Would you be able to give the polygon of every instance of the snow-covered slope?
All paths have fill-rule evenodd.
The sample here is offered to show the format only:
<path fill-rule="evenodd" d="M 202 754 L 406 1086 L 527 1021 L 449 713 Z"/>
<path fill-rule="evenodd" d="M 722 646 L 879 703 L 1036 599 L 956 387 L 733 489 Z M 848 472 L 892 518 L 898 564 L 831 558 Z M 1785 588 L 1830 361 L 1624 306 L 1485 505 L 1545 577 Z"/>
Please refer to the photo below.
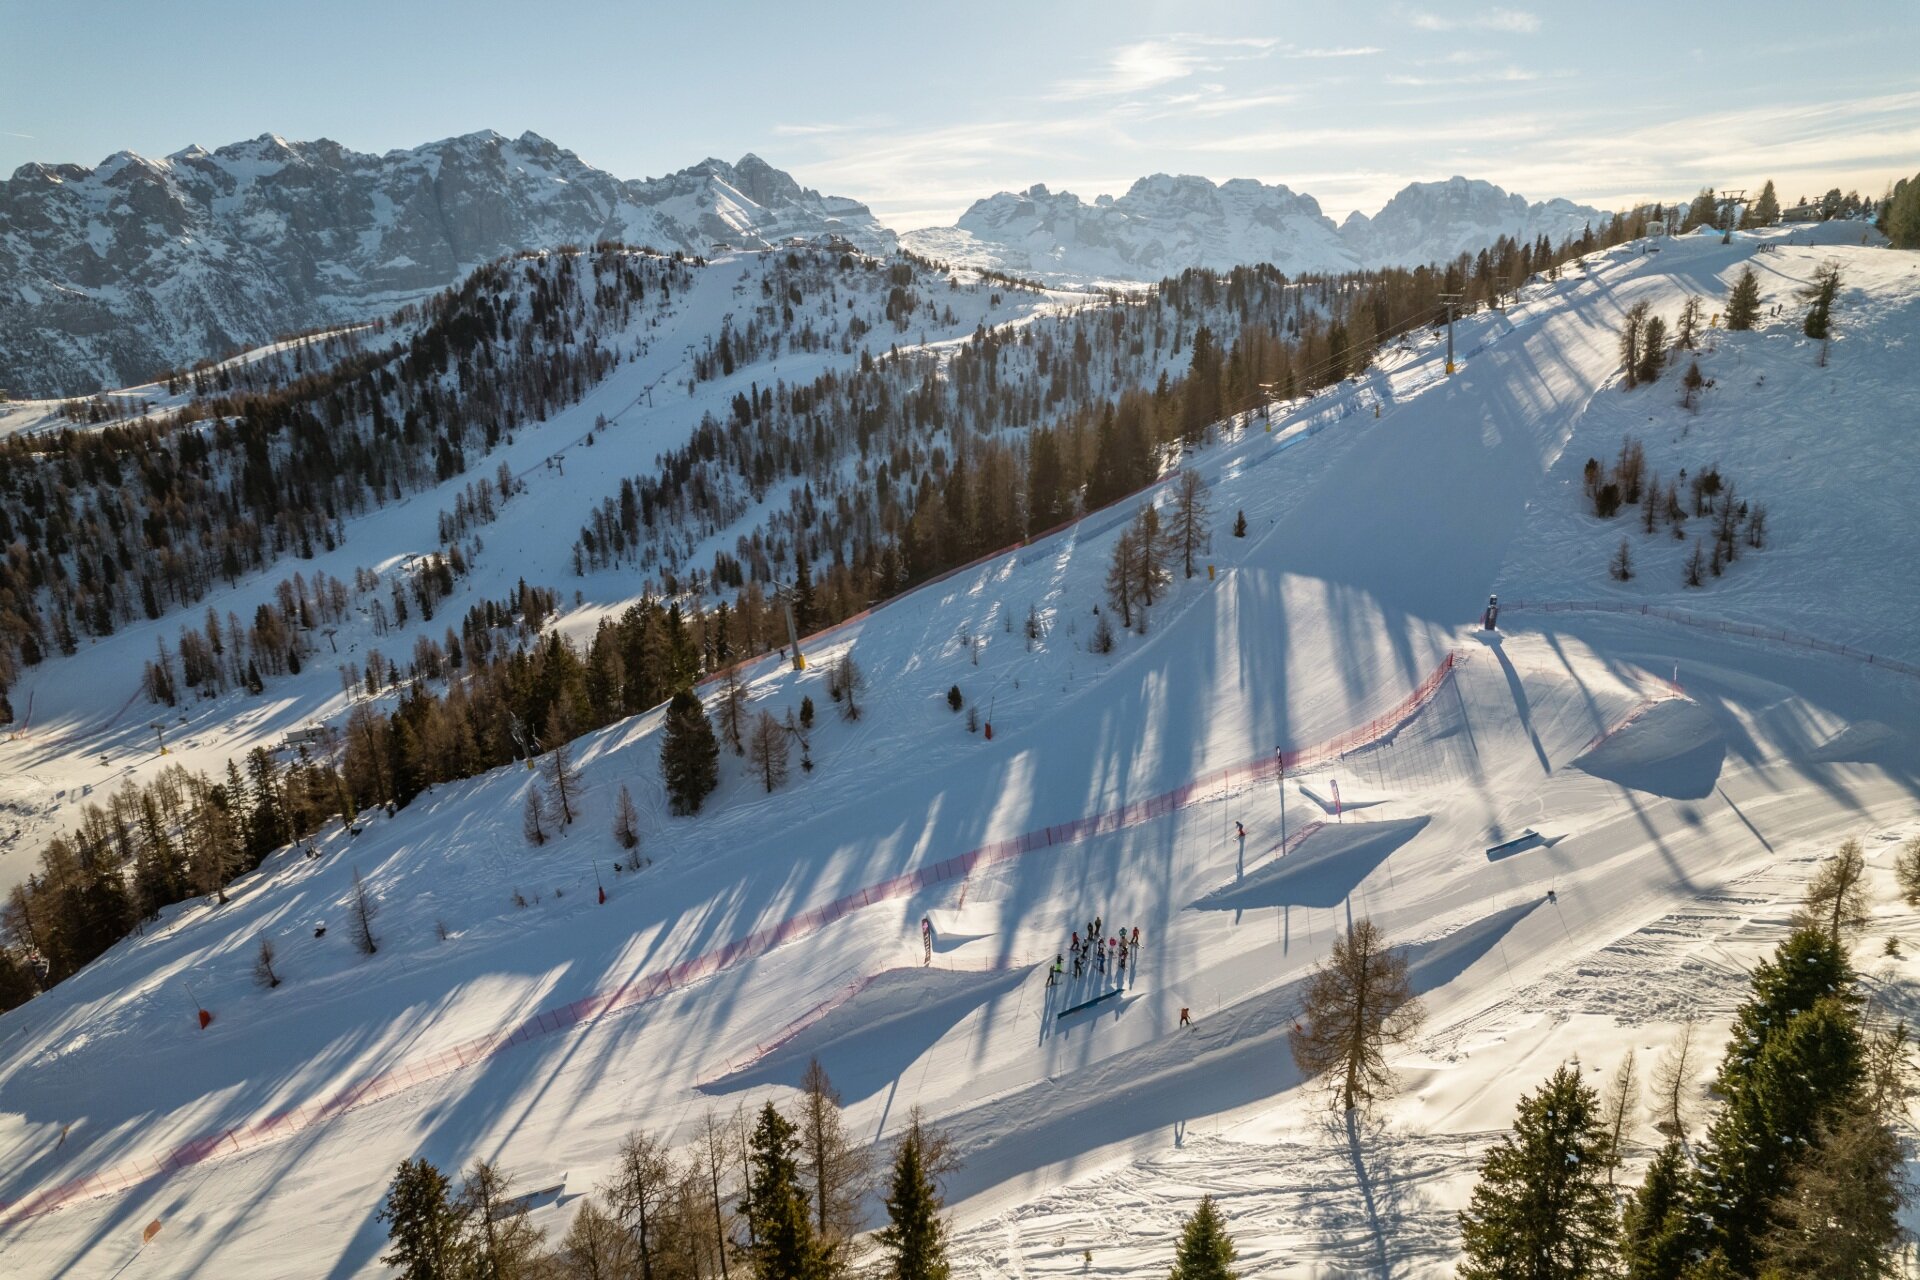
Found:
<path fill-rule="evenodd" d="M 907 247 L 932 257 L 1064 283 L 1150 282 L 1195 266 L 1221 271 L 1242 264 L 1269 263 L 1290 274 L 1425 264 L 1490 247 L 1502 235 L 1529 242 L 1545 234 L 1556 244 L 1606 215 L 1562 199 L 1533 204 L 1488 182 L 1455 177 L 1445 182 L 1411 183 L 1370 219 L 1357 211 L 1337 228 L 1310 195 L 1244 178 L 1216 184 L 1205 178 L 1159 174 L 1141 179 L 1122 197 L 1099 196 L 1091 205 L 1069 192 L 1054 193 L 1039 184 L 1022 193 L 1003 192 L 974 203 L 954 227 L 911 231 L 901 238 Z"/>
<path fill-rule="evenodd" d="M 623 182 L 536 134 L 511 139 L 487 130 L 378 156 L 353 152 L 330 141 L 290 142 L 269 134 L 210 152 L 196 146 L 157 161 L 124 151 L 93 167 L 29 164 L 0 185 L 0 385 L 17 396 L 71 394 L 150 378 L 162 369 L 301 329 L 374 315 L 449 285 L 479 264 L 519 250 L 614 239 L 667 251 L 710 252 L 714 242 L 755 248 L 792 236 L 841 235 L 866 250 L 888 252 L 894 239 L 857 201 L 819 195 L 751 154 L 735 165 L 712 159 L 663 178 Z"/>
<path fill-rule="evenodd" d="M 1462 320 L 1454 378 L 1431 334 L 1385 354 L 1380 369 L 1309 401 L 1231 420 L 1184 462 L 1211 483 L 1217 525 L 1206 571 L 1182 580 L 1111 656 L 1088 650 L 1108 557 L 1132 503 L 925 587 L 809 644 L 807 671 L 765 660 L 748 673 L 755 710 L 816 702 L 815 770 L 768 796 L 733 758 L 702 817 L 669 818 L 659 781 L 659 712 L 636 716 L 580 741 L 586 811 L 568 836 L 531 850 L 519 834 L 527 771 L 498 769 L 268 860 L 221 908 L 187 903 L 0 1024 L 0 1255 L 22 1276 L 139 1274 L 378 1275 L 385 1230 L 373 1214 L 397 1160 L 495 1158 L 537 1187 L 565 1175 L 569 1198 L 607 1175 L 628 1127 L 687 1142 L 707 1110 L 785 1099 L 810 1054 L 841 1084 L 855 1132 L 884 1141 L 916 1103 L 960 1140 L 960 1271 L 988 1276 L 1109 1275 L 1165 1274 L 1175 1221 L 1203 1188 L 1219 1193 L 1247 1275 L 1449 1275 L 1472 1166 L 1521 1093 L 1572 1053 L 1599 1071 L 1698 1017 L 1710 1058 L 1750 961 L 1778 937 L 1809 859 L 1847 833 L 1868 842 L 1881 932 L 1913 926 L 1884 883 L 1892 838 L 1920 830 L 1920 678 L 1782 637 L 1788 631 L 1920 664 L 1920 595 L 1888 589 L 1888 567 L 1920 559 L 1920 525 L 1890 517 L 1917 479 L 1905 434 L 1920 405 L 1908 358 L 1920 329 L 1920 265 L 1821 228 L 1785 236 L 1690 240 L 1525 287 L 1515 307 Z M 1349 920 L 1366 914 L 1406 947 L 1430 1018 L 1421 1042 L 1393 1060 L 1407 1091 L 1376 1132 L 1334 1127 L 1285 1054 L 1300 982 Z M 1683 587 L 1649 537 L 1640 576 L 1613 584 L 1603 562 L 1632 521 L 1587 515 L 1579 464 L 1613 454 L 1629 421 L 1659 468 L 1712 455 L 1774 512 L 1773 541 L 1703 589 Z M 665 353 L 623 364 L 604 388 L 511 445 L 529 493 L 504 507 L 471 592 L 562 561 L 579 499 L 602 491 L 613 459 L 657 450 L 668 413 L 642 403 Z M 1676 377 L 1628 393 L 1615 378 L 1615 329 L 1636 300 L 1670 317 L 1690 292 L 1717 298 L 1750 262 L 1782 303 L 1828 258 L 1846 271 L 1828 363 L 1784 318 L 1701 351 L 1711 387 L 1697 416 L 1678 406 Z M 134 628 L 40 675 L 63 740 L 0 743 L 0 768 L 77 788 L 103 747 L 148 777 L 165 763 L 133 751 L 146 727 L 99 727 L 92 715 L 152 636 Z M 1093 914 L 1144 934 L 1121 994 L 1075 1015 L 1039 971 Z M 315 669 L 194 729 L 216 759 L 347 705 L 333 673 Z M 365 518 L 393 555 L 431 544 L 432 494 Z M 647 868 L 613 874 L 609 811 L 623 784 L 640 803 Z M 363 958 L 340 935 L 356 872 L 377 895 L 379 953 Z M 825 687 L 842 652 L 866 669 L 865 716 L 841 720 Z M 1282 787 L 1263 765 L 1371 722 L 1363 749 L 1308 757 Z M 583 631 L 633 587 L 601 574 L 560 625 Z M 1539 608 L 1574 596 L 1627 609 L 1681 605 L 1693 621 Z M 282 945 L 283 986 L 257 989 L 249 959 L 262 934 Z M 1466 625 L 1492 588 L 1526 601 L 1489 636 Z M 736 270 L 714 270 L 686 306 L 725 310 Z M 994 730 L 972 734 L 944 701 L 956 683 Z M 757 366 L 698 389 L 716 403 L 769 372 Z M 1367 807 L 1340 820 L 1320 803 L 1335 781 Z M 1913 981 L 1913 961 L 1872 959 L 1883 989 Z M 632 409 L 585 452 L 595 414 Z M 534 1212 L 557 1236 L 573 1203 Z M 1433 696 L 1390 714 L 1437 669 Z"/>

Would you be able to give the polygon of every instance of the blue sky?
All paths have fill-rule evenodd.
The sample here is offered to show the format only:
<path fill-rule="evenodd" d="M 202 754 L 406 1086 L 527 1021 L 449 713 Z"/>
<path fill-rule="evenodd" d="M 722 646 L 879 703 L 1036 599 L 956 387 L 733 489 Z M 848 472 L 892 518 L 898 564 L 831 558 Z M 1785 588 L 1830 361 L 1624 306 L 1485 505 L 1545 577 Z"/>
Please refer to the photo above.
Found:
<path fill-rule="evenodd" d="M 948 5 L 516 3 L 337 0 L 329 4 L 0 2 L 0 173 L 32 160 L 95 163 L 120 148 L 153 155 L 271 132 L 377 152 L 483 128 L 543 134 L 620 177 L 656 176 L 714 154 L 730 160 L 750 150 L 823 191 L 862 199 L 897 229 L 949 223 L 976 197 L 1042 182 L 1092 198 L 1156 170 L 1263 179 L 1314 194 L 1335 219 L 1356 207 L 1372 212 L 1405 182 L 1466 173 L 1539 199 L 1557 195 L 1605 206 L 1777 179 L 1784 200 L 1838 186 L 1878 195 L 1890 178 L 1920 170 L 1920 4 L 1912 0 L 1727 4 L 1224 3 L 1033 0 Z"/>

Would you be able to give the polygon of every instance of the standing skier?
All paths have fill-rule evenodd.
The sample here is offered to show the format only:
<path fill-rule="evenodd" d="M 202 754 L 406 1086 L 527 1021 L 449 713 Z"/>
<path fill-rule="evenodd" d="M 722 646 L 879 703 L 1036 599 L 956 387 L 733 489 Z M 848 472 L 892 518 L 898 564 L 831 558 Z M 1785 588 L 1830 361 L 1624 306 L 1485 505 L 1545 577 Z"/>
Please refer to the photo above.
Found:
<path fill-rule="evenodd" d="M 1058 984 L 1063 968 L 1063 957 L 1057 954 L 1049 972 L 1046 986 L 1051 989 Z"/>
<path fill-rule="evenodd" d="M 1242 822 L 1236 820 L 1236 824 L 1237 839 L 1243 843 L 1246 838 L 1246 831 Z"/>
<path fill-rule="evenodd" d="M 1133 927 L 1131 935 L 1131 941 L 1133 948 L 1137 951 L 1141 944 L 1139 927 L 1137 925 Z"/>

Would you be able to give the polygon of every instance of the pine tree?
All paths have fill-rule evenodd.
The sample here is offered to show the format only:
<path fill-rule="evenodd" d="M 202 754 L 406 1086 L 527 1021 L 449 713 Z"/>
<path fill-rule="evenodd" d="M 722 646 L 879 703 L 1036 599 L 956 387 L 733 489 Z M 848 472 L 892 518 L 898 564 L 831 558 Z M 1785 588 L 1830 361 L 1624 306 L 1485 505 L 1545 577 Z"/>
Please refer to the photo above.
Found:
<path fill-rule="evenodd" d="M 1243 538 L 1247 536 L 1247 523 L 1243 510 L 1237 510 L 1235 520 L 1232 531 L 1232 535 L 1237 538 Z"/>
<path fill-rule="evenodd" d="M 948 1229 L 940 1214 L 943 1206 L 926 1138 L 917 1110 L 895 1146 L 892 1175 L 884 1202 L 889 1221 L 874 1237 L 884 1256 L 880 1274 L 888 1280 L 948 1280 L 952 1273 L 947 1256 Z"/>
<path fill-rule="evenodd" d="M 789 739 L 786 729 L 769 713 L 763 710 L 756 719 L 750 737 L 749 759 L 755 774 L 762 782 L 768 794 L 786 782 L 789 770 Z"/>
<path fill-rule="evenodd" d="M 669 1205 L 676 1192 L 678 1176 L 664 1146 L 658 1139 L 637 1130 L 630 1132 L 622 1142 L 615 1171 L 604 1191 L 611 1209 L 630 1237 L 641 1280 L 654 1280 L 655 1268 L 662 1263 L 667 1237 L 665 1221 Z"/>
<path fill-rule="evenodd" d="M 1601 1096 L 1601 1118 L 1608 1137 L 1608 1145 L 1613 1159 L 1607 1170 L 1609 1188 L 1614 1186 L 1631 1116 L 1636 1108 L 1639 1092 L 1635 1051 L 1629 1047 Z"/>
<path fill-rule="evenodd" d="M 1915 836 L 1905 842 L 1896 856 L 1895 870 L 1897 883 L 1907 905 L 1920 907 L 1920 836 Z"/>
<path fill-rule="evenodd" d="M 1116 542 L 1106 581 L 1108 603 L 1121 614 L 1123 627 L 1131 629 L 1134 605 L 1137 598 L 1137 576 L 1138 560 L 1133 543 L 1136 535 L 1132 527 L 1122 531 Z"/>
<path fill-rule="evenodd" d="M 1205 548 L 1209 531 L 1208 486 L 1197 471 L 1189 469 L 1182 472 L 1177 491 L 1177 501 L 1170 534 L 1182 557 L 1185 577 L 1193 578 L 1195 557 Z"/>
<path fill-rule="evenodd" d="M 1705 379 L 1696 360 L 1690 362 L 1682 380 L 1683 391 L 1682 406 L 1697 413 L 1701 389 L 1705 386 Z"/>
<path fill-rule="evenodd" d="M 835 684 L 843 715 L 846 719 L 857 721 L 862 713 L 856 698 L 865 685 L 863 673 L 849 651 L 842 655 L 835 669 Z"/>
<path fill-rule="evenodd" d="M 1671 1138 L 1684 1138 L 1688 1125 L 1690 1095 L 1693 1088 L 1698 1056 L 1695 1046 L 1695 1026 L 1690 1020 L 1683 1024 L 1679 1034 L 1656 1061 L 1650 1082 L 1654 1102 L 1652 1113 L 1655 1128 Z"/>
<path fill-rule="evenodd" d="M 537 847 L 544 845 L 548 837 L 546 829 L 547 802 L 538 782 L 529 782 L 523 809 L 523 837 L 531 844 Z"/>
<path fill-rule="evenodd" d="M 741 1209 L 748 1219 L 751 1242 L 747 1250 L 757 1280 L 821 1280 L 829 1274 L 826 1255 L 814 1231 L 805 1192 L 800 1182 L 795 1128 L 770 1102 L 764 1105 L 749 1141 L 750 1178 Z"/>
<path fill-rule="evenodd" d="M 1633 577 L 1631 554 L 1627 539 L 1623 538 L 1618 545 L 1610 563 L 1610 574 L 1615 580 L 1626 581 Z"/>
<path fill-rule="evenodd" d="M 626 1280 L 637 1276 L 641 1280 L 653 1280 L 654 1272 L 650 1266 L 642 1266 L 635 1237 L 590 1196 L 583 1200 L 558 1248 L 548 1262 L 554 1280 L 563 1276 L 571 1280 Z"/>
<path fill-rule="evenodd" d="M 861 1224 L 861 1198 L 866 1192 L 872 1162 L 867 1148 L 857 1145 L 848 1133 L 842 1115 L 840 1097 L 817 1058 L 811 1059 L 801 1082 L 799 1137 L 805 1177 L 810 1185 L 815 1233 L 837 1269 L 845 1267 Z"/>
<path fill-rule="evenodd" d="M 721 735 L 738 756 L 745 755 L 745 737 L 747 729 L 747 698 L 746 687 L 736 668 L 728 668 L 722 679 L 717 716 L 720 726 Z"/>
<path fill-rule="evenodd" d="M 1643 361 L 1643 340 L 1650 311 L 1650 303 L 1642 301 L 1630 307 L 1623 318 L 1618 341 L 1625 387 L 1630 390 L 1637 386 Z"/>
<path fill-rule="evenodd" d="M 264 934 L 259 936 L 254 966 L 254 975 L 256 983 L 269 989 L 277 988 L 281 981 L 274 967 L 277 952 L 270 938 Z"/>
<path fill-rule="evenodd" d="M 1825 1280 L 1880 1280 L 1906 1274 L 1899 1261 L 1905 1236 L 1900 1213 L 1912 1194 L 1902 1141 L 1878 1114 L 1855 1108 L 1824 1127 L 1814 1151 L 1795 1165 L 1787 1190 L 1777 1203 L 1775 1224 L 1761 1242 L 1761 1280 L 1793 1280 L 1816 1275 Z"/>
<path fill-rule="evenodd" d="M 613 836 L 623 849 L 631 851 L 640 844 L 640 835 L 638 813 L 627 786 L 622 783 L 617 794 L 612 829 Z"/>
<path fill-rule="evenodd" d="M 683 689 L 673 695 L 666 714 L 666 727 L 662 749 L 661 767 L 672 811 L 676 814 L 694 814 L 718 783 L 718 744 L 711 725 L 697 696 L 689 689 Z"/>
<path fill-rule="evenodd" d="M 1666 352 L 1666 323 L 1661 317 L 1653 316 L 1646 320 L 1641 334 L 1638 372 L 1638 382 L 1651 383 L 1658 379 L 1665 366 Z"/>
<path fill-rule="evenodd" d="M 1163 587 L 1171 580 L 1167 565 L 1169 551 L 1168 540 L 1161 527 L 1157 511 L 1151 502 L 1142 506 L 1133 526 L 1132 548 L 1135 559 L 1134 583 L 1138 591 L 1142 614 L 1141 629 L 1145 629 L 1144 611 L 1152 606 L 1157 588 Z"/>
<path fill-rule="evenodd" d="M 1773 1206 L 1795 1161 L 1811 1150 L 1821 1129 L 1858 1100 L 1865 1075 L 1865 1053 L 1853 1010 L 1858 1001 L 1853 974 L 1841 947 L 1821 929 L 1801 927 L 1780 945 L 1773 958 L 1755 967 L 1752 994 L 1737 1012 L 1732 1036 L 1715 1085 L 1726 1104 L 1710 1126 L 1700 1152 L 1702 1205 L 1712 1221 L 1713 1241 L 1737 1274 L 1752 1274 L 1761 1238 L 1775 1223 Z"/>
<path fill-rule="evenodd" d="M 477 1160 L 464 1174 L 458 1204 L 464 1212 L 466 1227 L 466 1249 L 472 1261 L 472 1280 L 535 1280 L 540 1248 L 546 1231 L 530 1222 L 525 1206 L 512 1196 L 512 1177 L 493 1162 Z"/>
<path fill-rule="evenodd" d="M 1625 1210 L 1620 1249 L 1624 1280 L 1681 1280 L 1688 1261 L 1698 1249 L 1699 1238 L 1689 1201 L 1688 1171 L 1682 1142 L 1671 1137 L 1649 1166 L 1645 1178 Z"/>
<path fill-rule="evenodd" d="M 1760 194 L 1748 207 L 1742 224 L 1747 227 L 1768 227 L 1779 221 L 1781 211 L 1773 180 L 1769 179 L 1765 183 Z"/>
<path fill-rule="evenodd" d="M 356 948 L 363 954 L 371 956 L 377 952 L 376 940 L 370 925 L 377 914 L 377 907 L 368 894 L 356 866 L 352 871 L 353 887 L 349 905 L 351 938 Z"/>
<path fill-rule="evenodd" d="M 569 826 L 574 819 L 581 784 L 577 768 L 573 763 L 571 743 L 572 725 L 557 702 L 549 714 L 547 737 L 550 747 L 545 771 L 560 826 Z"/>
<path fill-rule="evenodd" d="M 1748 331 L 1753 329 L 1759 317 L 1761 298 L 1760 284 L 1756 274 L 1749 265 L 1743 269 L 1730 294 L 1726 309 L 1727 328 L 1732 331 Z"/>
<path fill-rule="evenodd" d="M 385 1264 L 401 1268 L 401 1280 L 463 1280 L 468 1273 L 464 1236 L 465 1213 L 449 1199 L 449 1180 L 426 1159 L 402 1160 L 375 1220 L 387 1223 L 390 1250 L 379 1259 Z"/>
<path fill-rule="evenodd" d="M 1184 1225 L 1169 1280 L 1237 1280 L 1238 1274 L 1232 1267 L 1236 1252 L 1212 1197 L 1205 1195 Z"/>
<path fill-rule="evenodd" d="M 1384 1049 L 1410 1040 L 1424 1015 L 1409 983 L 1405 955 L 1389 949 L 1371 920 L 1363 918 L 1335 943 L 1329 958 L 1315 969 L 1307 985 L 1302 1016 L 1289 1033 L 1289 1046 L 1294 1062 L 1306 1078 L 1324 1075 L 1335 1100 L 1349 1112 L 1390 1094 L 1394 1079 L 1384 1063 Z"/>
<path fill-rule="evenodd" d="M 1796 925 L 1822 929 L 1836 945 L 1843 943 L 1846 935 L 1855 934 L 1866 927 L 1870 919 L 1866 890 L 1864 857 L 1857 839 L 1850 838 L 1843 842 L 1832 859 L 1822 865 L 1808 888 L 1804 902 L 1795 919 Z"/>
<path fill-rule="evenodd" d="M 1488 1155 L 1468 1209 L 1461 1213 L 1464 1258 L 1457 1272 L 1462 1280 L 1583 1280 L 1610 1275 L 1618 1224 L 1613 1199 L 1603 1177 L 1612 1156 L 1598 1113 L 1598 1099 L 1573 1067 L 1561 1066 L 1538 1092 L 1521 1098 L 1513 1130 Z"/>
<path fill-rule="evenodd" d="M 1813 282 L 1799 292 L 1799 297 L 1812 303 L 1803 324 L 1803 333 L 1809 338 L 1820 340 L 1828 338 L 1831 332 L 1831 312 L 1842 278 L 1840 266 L 1837 261 L 1828 261 L 1816 269 Z"/>

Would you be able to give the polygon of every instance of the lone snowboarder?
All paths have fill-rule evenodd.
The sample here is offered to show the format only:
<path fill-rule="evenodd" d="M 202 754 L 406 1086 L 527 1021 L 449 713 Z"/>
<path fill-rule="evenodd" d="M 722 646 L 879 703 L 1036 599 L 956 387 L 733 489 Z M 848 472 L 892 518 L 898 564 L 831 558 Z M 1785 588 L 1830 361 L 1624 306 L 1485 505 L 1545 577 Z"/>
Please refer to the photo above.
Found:
<path fill-rule="evenodd" d="M 1499 608 L 1497 594 L 1490 594 L 1488 603 L 1483 616 L 1483 629 L 1487 631 L 1496 631 Z"/>

